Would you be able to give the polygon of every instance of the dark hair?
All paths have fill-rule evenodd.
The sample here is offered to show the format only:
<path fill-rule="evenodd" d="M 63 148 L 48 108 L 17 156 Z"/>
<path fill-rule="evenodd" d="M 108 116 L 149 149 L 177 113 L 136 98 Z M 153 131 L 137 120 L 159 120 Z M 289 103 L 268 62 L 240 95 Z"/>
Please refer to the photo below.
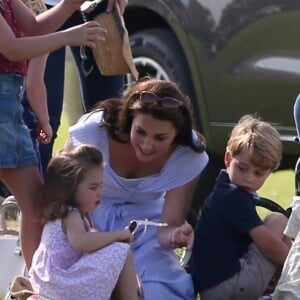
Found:
<path fill-rule="evenodd" d="M 111 99 L 99 102 L 95 109 L 96 110 L 104 110 L 104 123 L 101 125 L 107 127 L 111 137 L 121 142 L 126 142 L 129 140 L 122 140 L 120 136 L 124 133 L 129 135 L 131 128 L 133 119 L 135 115 L 139 113 L 148 114 L 157 119 L 169 121 L 172 123 L 178 132 L 174 142 L 179 145 L 191 147 L 196 152 L 204 152 L 204 138 L 196 129 L 195 122 L 193 116 L 193 108 L 189 98 L 182 93 L 177 85 L 173 82 L 153 78 L 145 77 L 132 85 L 124 96 L 122 100 Z M 140 93 L 146 91 L 153 93 L 159 97 L 170 97 L 176 99 L 183 104 L 176 110 L 163 107 L 159 105 L 145 105 L 138 101 Z"/>
<path fill-rule="evenodd" d="M 51 159 L 48 165 L 45 177 L 44 194 L 42 204 L 42 220 L 45 222 L 65 217 L 68 212 L 69 207 L 76 207 L 75 198 L 74 198 L 76 189 L 78 185 L 83 179 L 87 171 L 94 167 L 100 166 L 101 167 L 103 163 L 103 157 L 101 152 L 96 148 L 90 145 L 83 144 L 78 146 L 69 152 L 61 151 Z"/>

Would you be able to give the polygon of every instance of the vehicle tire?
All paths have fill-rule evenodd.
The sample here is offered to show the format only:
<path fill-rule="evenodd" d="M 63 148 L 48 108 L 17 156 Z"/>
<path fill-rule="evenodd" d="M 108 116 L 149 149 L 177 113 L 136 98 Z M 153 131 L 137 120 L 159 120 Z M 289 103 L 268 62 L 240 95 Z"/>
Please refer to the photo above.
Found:
<path fill-rule="evenodd" d="M 152 28 L 139 31 L 130 36 L 130 43 L 135 64 L 139 73 L 139 77 L 150 76 L 155 78 L 177 82 L 181 89 L 192 99 L 194 99 L 194 93 L 190 74 L 187 68 L 186 60 L 174 34 L 173 34 L 171 30 L 163 28 Z M 130 85 L 133 79 L 131 76 L 127 76 L 127 83 Z"/>

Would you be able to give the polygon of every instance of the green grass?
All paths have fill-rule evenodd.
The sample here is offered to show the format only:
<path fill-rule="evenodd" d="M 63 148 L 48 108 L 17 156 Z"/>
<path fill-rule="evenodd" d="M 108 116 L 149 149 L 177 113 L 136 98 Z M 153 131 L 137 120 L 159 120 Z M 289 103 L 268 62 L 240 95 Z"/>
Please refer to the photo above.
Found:
<path fill-rule="evenodd" d="M 280 204 L 282 207 L 287 208 L 290 206 L 291 200 L 295 192 L 294 175 L 294 170 L 288 170 L 284 171 L 278 171 L 271 174 L 263 186 L 258 192 L 260 196 L 266 197 L 271 199 Z"/>

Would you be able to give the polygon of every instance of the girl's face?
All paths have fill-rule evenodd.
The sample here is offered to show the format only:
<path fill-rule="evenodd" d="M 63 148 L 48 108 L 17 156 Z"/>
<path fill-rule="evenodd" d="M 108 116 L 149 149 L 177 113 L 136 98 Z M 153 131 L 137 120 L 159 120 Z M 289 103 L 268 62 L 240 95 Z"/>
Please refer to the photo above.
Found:
<path fill-rule="evenodd" d="M 103 167 L 93 167 L 87 171 L 82 181 L 80 181 L 76 189 L 75 195 L 76 199 L 76 203 L 77 203 L 81 212 L 85 213 L 89 213 L 95 210 L 100 202 L 102 195 L 102 191 Z"/>
<path fill-rule="evenodd" d="M 248 150 L 244 149 L 241 153 L 233 157 L 230 152 L 227 151 L 225 155 L 225 165 L 231 182 L 234 184 L 242 187 L 249 192 L 256 192 L 263 184 L 270 173 L 272 169 L 263 169 L 253 165 L 250 161 Z"/>
<path fill-rule="evenodd" d="M 162 120 L 153 118 L 151 115 L 139 113 L 134 118 L 132 124 L 130 136 L 132 146 L 136 154 L 137 159 L 142 162 L 147 163 L 155 161 L 162 159 L 166 159 L 174 149 L 174 140 L 177 134 L 177 131 L 172 123 L 169 121 Z"/>

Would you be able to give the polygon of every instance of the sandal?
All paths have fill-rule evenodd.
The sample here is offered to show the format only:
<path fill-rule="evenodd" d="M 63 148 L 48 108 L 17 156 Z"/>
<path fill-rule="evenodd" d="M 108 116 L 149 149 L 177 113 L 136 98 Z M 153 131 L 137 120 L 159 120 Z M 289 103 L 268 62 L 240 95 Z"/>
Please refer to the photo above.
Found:
<path fill-rule="evenodd" d="M 13 279 L 8 292 L 5 296 L 4 300 L 51 300 L 50 298 L 37 294 L 34 292 L 30 282 L 26 277 L 20 276 L 18 276 Z"/>

